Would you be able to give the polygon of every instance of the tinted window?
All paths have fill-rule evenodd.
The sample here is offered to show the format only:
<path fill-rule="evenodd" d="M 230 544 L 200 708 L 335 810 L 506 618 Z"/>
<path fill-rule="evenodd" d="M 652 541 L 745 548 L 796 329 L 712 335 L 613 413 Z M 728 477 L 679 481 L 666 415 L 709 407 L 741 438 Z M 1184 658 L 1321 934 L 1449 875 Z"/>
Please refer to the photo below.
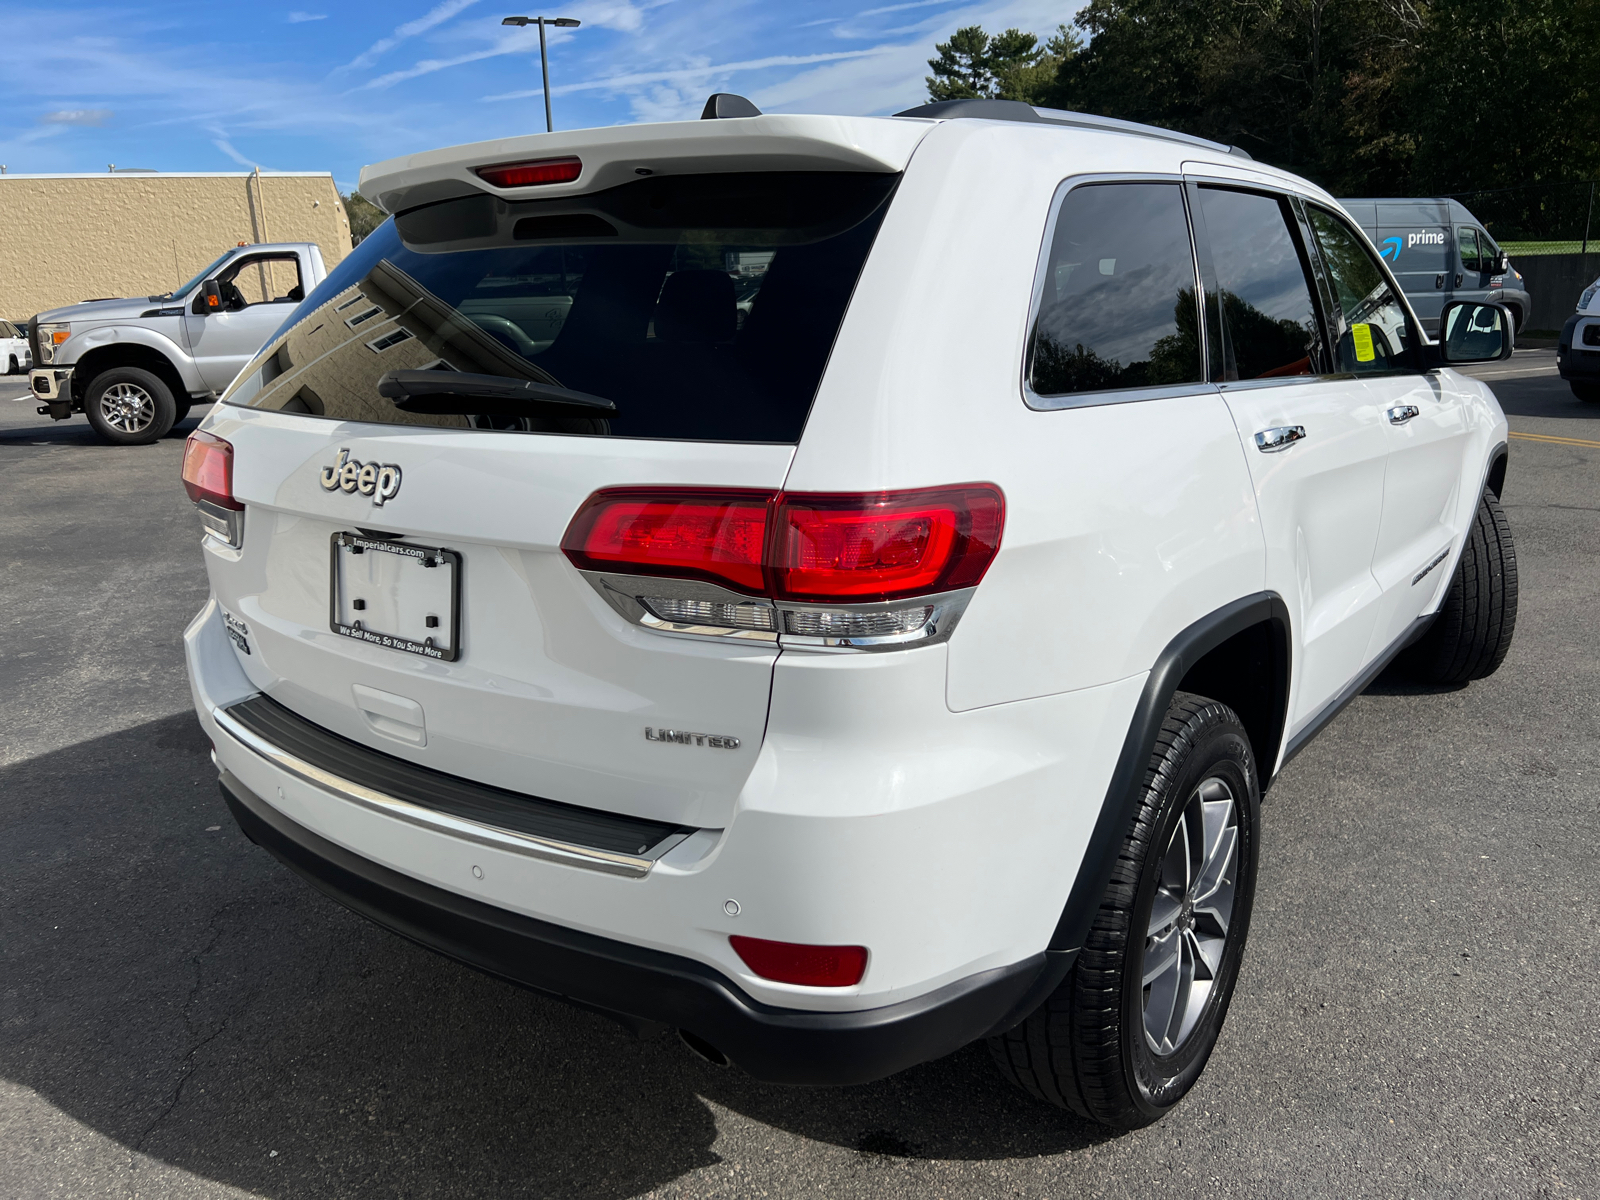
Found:
<path fill-rule="evenodd" d="M 1028 379 L 1035 394 L 1048 395 L 1201 381 L 1194 263 L 1181 190 L 1178 184 L 1132 183 L 1078 186 L 1062 202 L 1045 267 L 1040 300 L 1029 346 Z"/>
<path fill-rule="evenodd" d="M 1328 211 L 1307 205 L 1307 212 L 1326 270 L 1333 285 L 1340 311 L 1335 315 L 1338 332 L 1336 369 L 1343 372 L 1367 373 L 1410 369 L 1408 328 L 1405 311 L 1383 275 L 1366 241 Z"/>
<path fill-rule="evenodd" d="M 348 420 L 441 427 L 703 440 L 792 442 L 798 439 L 847 305 L 898 176 L 857 173 L 772 173 L 656 177 L 581 196 L 514 203 L 481 193 L 402 214 L 370 235 L 299 308 L 226 398 L 229 402 Z M 616 406 L 609 418 L 553 414 L 549 396 L 532 399 L 505 380 L 585 393 Z M 447 373 L 396 389 L 393 371 Z"/>
<path fill-rule="evenodd" d="M 1223 330 L 1224 380 L 1241 380 L 1322 373 L 1326 368 L 1323 343 L 1308 274 L 1291 229 L 1292 216 L 1284 200 L 1259 194 L 1201 187 L 1199 194 L 1207 238 L 1216 275 Z"/>

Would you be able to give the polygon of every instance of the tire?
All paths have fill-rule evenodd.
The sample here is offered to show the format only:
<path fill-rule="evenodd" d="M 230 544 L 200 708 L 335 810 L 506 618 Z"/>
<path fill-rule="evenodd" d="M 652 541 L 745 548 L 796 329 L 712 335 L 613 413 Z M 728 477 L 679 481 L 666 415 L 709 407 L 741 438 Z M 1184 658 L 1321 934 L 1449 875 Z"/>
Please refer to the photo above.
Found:
<path fill-rule="evenodd" d="M 1168 710 L 1145 776 L 1140 802 L 1091 930 L 1069 974 L 1044 1004 L 1017 1027 L 988 1041 L 1000 1073 L 1035 1097 L 1111 1127 L 1128 1130 L 1153 1123 L 1180 1101 L 1198 1079 L 1213 1049 L 1228 1008 L 1247 936 L 1256 875 L 1259 781 L 1248 735 L 1231 708 L 1207 698 L 1179 692 Z M 1194 975 L 1211 974 L 1204 990 L 1182 986 L 1185 964 Z M 1215 882 L 1212 906 L 1194 905 L 1208 882 Z M 1198 862 L 1200 885 L 1179 897 Z M 1220 837 L 1191 837 L 1209 824 Z M 1158 971 L 1146 989 L 1146 962 Z"/>
<path fill-rule="evenodd" d="M 174 425 L 180 423 L 189 416 L 192 405 L 189 401 L 186 400 L 176 403 L 175 410 Z"/>
<path fill-rule="evenodd" d="M 1405 653 L 1405 666 L 1416 676 L 1429 683 L 1462 684 L 1492 675 L 1503 662 L 1514 635 L 1518 605 L 1518 570 L 1511 530 L 1496 496 L 1485 491 L 1440 613 L 1425 636 Z"/>
<path fill-rule="evenodd" d="M 1600 383 L 1574 381 L 1569 384 L 1574 395 L 1578 400 L 1589 403 L 1600 402 Z"/>
<path fill-rule="evenodd" d="M 18 374 L 20 369 L 18 359 L 13 354 L 9 358 L 6 373 L 8 375 L 13 375 Z"/>
<path fill-rule="evenodd" d="M 113 367 L 94 377 L 86 388 L 84 410 L 92 427 L 102 440 L 116 445 L 136 445 L 156 442 L 170 430 L 176 418 L 176 403 L 167 384 L 151 372 L 136 367 Z"/>

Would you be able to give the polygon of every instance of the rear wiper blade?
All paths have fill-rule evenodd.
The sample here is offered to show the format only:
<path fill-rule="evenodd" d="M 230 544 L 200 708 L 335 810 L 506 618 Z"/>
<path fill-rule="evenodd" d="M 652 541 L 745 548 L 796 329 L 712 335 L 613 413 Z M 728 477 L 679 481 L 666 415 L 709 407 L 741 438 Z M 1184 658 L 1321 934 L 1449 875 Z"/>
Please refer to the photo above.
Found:
<path fill-rule="evenodd" d="M 377 393 L 392 400 L 396 408 L 411 413 L 433 415 L 526 416 L 572 416 L 607 417 L 616 413 L 615 403 L 605 398 L 544 383 L 501 376 L 432 369 L 390 371 L 379 378 Z"/>

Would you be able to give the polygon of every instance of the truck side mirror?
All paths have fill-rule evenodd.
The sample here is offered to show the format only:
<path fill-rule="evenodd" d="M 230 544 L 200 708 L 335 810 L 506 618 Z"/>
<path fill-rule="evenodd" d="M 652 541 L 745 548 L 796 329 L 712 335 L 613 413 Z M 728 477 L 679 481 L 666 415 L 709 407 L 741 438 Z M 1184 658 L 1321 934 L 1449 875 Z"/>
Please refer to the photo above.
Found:
<path fill-rule="evenodd" d="M 194 311 L 198 314 L 218 313 L 225 310 L 224 304 L 219 284 L 214 280 L 206 280 L 201 286 L 200 294 L 195 298 Z"/>
<path fill-rule="evenodd" d="M 1446 365 L 1488 362 L 1509 358 L 1514 347 L 1514 338 L 1508 312 L 1500 305 L 1466 301 L 1456 301 L 1444 305 L 1440 320 L 1440 357 Z"/>

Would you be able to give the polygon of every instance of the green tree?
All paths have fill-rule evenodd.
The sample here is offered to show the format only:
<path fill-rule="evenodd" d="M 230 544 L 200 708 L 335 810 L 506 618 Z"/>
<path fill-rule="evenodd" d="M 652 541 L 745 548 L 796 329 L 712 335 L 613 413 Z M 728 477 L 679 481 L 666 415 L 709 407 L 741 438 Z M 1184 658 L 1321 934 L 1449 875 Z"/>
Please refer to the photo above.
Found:
<path fill-rule="evenodd" d="M 958 29 L 948 42 L 935 44 L 938 57 L 927 61 L 934 74 L 926 79 L 930 101 L 1001 98 L 1036 103 L 1052 85 L 1061 62 L 1080 47 L 1076 35 L 1064 25 L 1042 46 L 1037 35 L 1012 28 L 992 37 L 978 25 Z"/>
<path fill-rule="evenodd" d="M 356 191 L 341 197 L 350 226 L 353 245 L 357 244 L 387 219 L 387 214 L 368 201 Z"/>

